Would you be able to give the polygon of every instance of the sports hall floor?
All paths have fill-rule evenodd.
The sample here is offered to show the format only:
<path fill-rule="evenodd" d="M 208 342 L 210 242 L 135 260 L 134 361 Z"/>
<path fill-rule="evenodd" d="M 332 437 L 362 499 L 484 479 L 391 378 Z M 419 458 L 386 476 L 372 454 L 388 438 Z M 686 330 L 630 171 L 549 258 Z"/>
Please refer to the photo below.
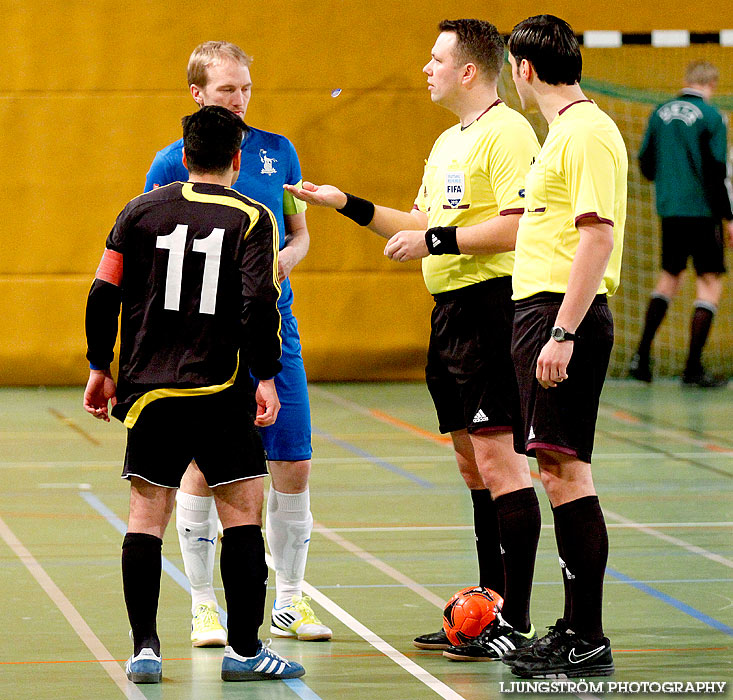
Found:
<path fill-rule="evenodd" d="M 134 686 L 126 681 L 121 664 L 131 651 L 121 589 L 119 556 L 129 487 L 118 478 L 124 445 L 124 428 L 95 421 L 81 410 L 81 389 L 0 389 L 0 698 L 7 700 L 54 698 L 202 700 L 237 698 L 278 700 L 487 699 L 500 697 L 513 677 L 501 663 L 456 663 L 411 647 L 413 635 L 439 629 L 442 604 L 455 590 L 476 582 L 470 500 L 459 479 L 447 442 L 437 434 L 429 398 L 422 384 L 317 384 L 311 388 L 315 456 L 311 489 L 316 526 L 311 543 L 306 590 L 324 621 L 334 629 L 334 640 L 323 644 L 275 640 L 273 648 L 305 664 L 307 675 L 296 681 L 223 684 L 219 679 L 220 649 L 192 649 L 188 643 L 189 601 L 174 527 L 166 533 L 159 627 L 162 642 L 164 682 L 157 686 Z M 613 644 L 617 671 L 613 682 L 733 681 L 731 643 L 733 632 L 733 428 L 730 390 L 682 389 L 677 382 L 663 381 L 650 386 L 611 380 L 604 391 L 594 458 L 594 474 L 608 522 L 611 545 L 605 600 L 605 623 Z M 538 629 L 553 623 L 561 608 L 562 590 L 547 500 L 541 497 L 543 522 L 531 611 Z"/>

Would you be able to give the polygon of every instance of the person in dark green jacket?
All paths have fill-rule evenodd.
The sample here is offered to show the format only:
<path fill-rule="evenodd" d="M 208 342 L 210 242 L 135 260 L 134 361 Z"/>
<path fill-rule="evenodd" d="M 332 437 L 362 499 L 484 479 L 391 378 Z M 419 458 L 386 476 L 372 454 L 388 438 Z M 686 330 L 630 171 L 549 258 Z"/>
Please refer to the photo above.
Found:
<path fill-rule="evenodd" d="M 723 386 L 727 379 L 710 376 L 702 366 L 702 353 L 722 292 L 722 276 L 726 271 L 724 258 L 725 238 L 733 245 L 733 216 L 727 183 L 727 144 L 726 125 L 721 114 L 709 101 L 716 89 L 719 75 L 717 67 L 700 60 L 689 63 L 685 75 L 685 87 L 677 97 L 659 106 L 651 115 L 639 155 L 641 173 L 655 184 L 657 211 L 661 219 L 662 237 L 662 271 L 648 306 L 643 333 L 629 369 L 630 376 L 645 382 L 652 382 L 650 355 L 652 342 L 672 299 L 681 286 L 689 257 L 693 258 L 696 275 L 696 297 L 692 318 L 688 359 L 682 378 L 683 384 L 707 388 Z"/>

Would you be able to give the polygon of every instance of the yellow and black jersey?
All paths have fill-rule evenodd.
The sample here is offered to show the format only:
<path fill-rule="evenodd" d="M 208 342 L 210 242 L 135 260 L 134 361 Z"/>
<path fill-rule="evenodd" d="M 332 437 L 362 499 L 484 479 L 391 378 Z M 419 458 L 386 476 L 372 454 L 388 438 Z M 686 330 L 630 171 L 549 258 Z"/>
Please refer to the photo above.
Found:
<path fill-rule="evenodd" d="M 445 131 L 436 141 L 426 163 L 422 184 L 414 206 L 428 215 L 428 226 L 468 226 L 480 223 L 499 215 L 523 213 L 524 207 L 524 180 L 534 158 L 539 151 L 539 144 L 529 121 L 498 99 L 475 121 L 463 128 L 458 124 Z M 433 294 L 459 289 L 492 278 L 512 275 L 514 252 L 490 255 L 429 255 L 421 261 L 426 287 Z"/>
<path fill-rule="evenodd" d="M 277 306 L 280 290 L 277 271 L 278 232 L 275 218 L 267 207 L 227 187 L 212 184 L 175 182 L 135 198 L 123 209 L 107 239 L 106 248 L 89 296 L 86 322 L 89 360 L 93 368 L 106 368 L 111 362 L 121 304 L 120 363 L 116 406 L 112 413 L 130 428 L 145 405 L 158 398 L 214 393 L 233 385 L 239 376 L 249 383 L 248 368 L 257 379 L 271 378 L 280 371 L 280 317 Z"/>
<path fill-rule="evenodd" d="M 516 259 L 513 277 L 514 299 L 519 300 L 542 292 L 565 293 L 567 289 L 570 272 L 580 238 L 577 223 L 586 217 L 613 226 L 614 247 L 598 293 L 612 295 L 619 285 L 626 211 L 628 156 L 623 140 L 615 123 L 590 100 L 581 100 L 565 107 L 550 124 L 548 136 L 526 179 L 526 208 L 519 224 L 516 246 Z"/>

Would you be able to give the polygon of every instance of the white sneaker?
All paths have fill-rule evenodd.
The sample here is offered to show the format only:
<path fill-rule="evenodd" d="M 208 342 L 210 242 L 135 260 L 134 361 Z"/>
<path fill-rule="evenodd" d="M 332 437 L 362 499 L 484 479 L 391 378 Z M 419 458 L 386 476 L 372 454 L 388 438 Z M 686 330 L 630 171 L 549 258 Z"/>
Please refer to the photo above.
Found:
<path fill-rule="evenodd" d="M 227 633 L 220 623 L 217 606 L 215 602 L 207 602 L 199 604 L 195 609 L 192 618 L 191 629 L 191 642 L 193 647 L 224 647 L 227 640 Z"/>
<path fill-rule="evenodd" d="M 301 641 L 307 641 L 328 640 L 332 638 L 332 631 L 319 620 L 309 605 L 310 597 L 306 596 L 294 596 L 291 605 L 280 608 L 275 605 L 272 611 L 272 622 L 270 630 L 273 635 L 280 637 L 296 638 Z"/>

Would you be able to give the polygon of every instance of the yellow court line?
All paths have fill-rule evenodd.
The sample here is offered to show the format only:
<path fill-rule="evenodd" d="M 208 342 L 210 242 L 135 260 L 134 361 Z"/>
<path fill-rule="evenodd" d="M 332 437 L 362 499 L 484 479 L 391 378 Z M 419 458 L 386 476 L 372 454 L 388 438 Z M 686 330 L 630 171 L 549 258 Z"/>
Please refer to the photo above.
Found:
<path fill-rule="evenodd" d="M 2 518 L 0 518 L 0 536 L 17 556 L 67 620 L 77 634 L 128 700 L 146 700 L 145 697 L 135 685 L 129 682 L 124 671 L 117 662 L 111 660 L 112 656 L 73 605 L 33 556 L 11 530 Z"/>

